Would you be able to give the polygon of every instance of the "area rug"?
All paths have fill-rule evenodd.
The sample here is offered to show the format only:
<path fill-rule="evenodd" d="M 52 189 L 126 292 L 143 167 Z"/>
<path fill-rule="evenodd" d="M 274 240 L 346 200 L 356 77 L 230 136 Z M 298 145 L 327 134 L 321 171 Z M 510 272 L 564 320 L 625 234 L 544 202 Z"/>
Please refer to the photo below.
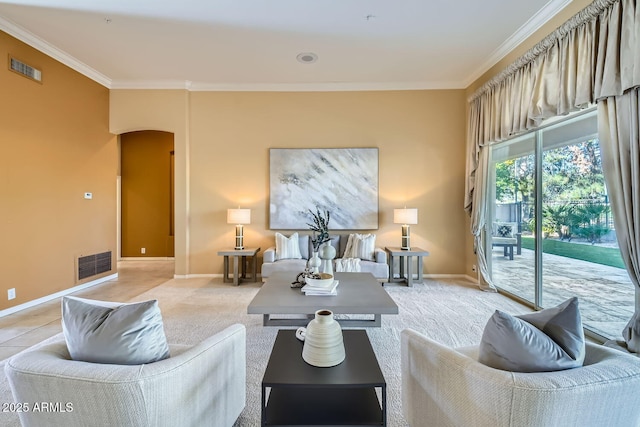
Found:
<path fill-rule="evenodd" d="M 366 328 L 369 337 L 387 383 L 388 427 L 407 426 L 402 414 L 400 358 L 400 332 L 406 328 L 412 328 L 446 345 L 454 347 L 470 345 L 478 343 L 487 320 L 496 309 L 515 314 L 529 312 L 527 308 L 499 294 L 482 292 L 473 284 L 450 280 L 443 281 L 427 280 L 422 284 L 416 284 L 411 288 L 398 284 L 384 286 L 399 307 L 399 315 L 383 315 L 381 328 Z M 234 426 L 260 426 L 261 381 L 278 328 L 262 326 L 262 315 L 247 315 L 247 306 L 260 287 L 258 283 L 243 284 L 237 287 L 222 283 L 219 279 L 198 278 L 170 280 L 136 297 L 133 301 L 157 299 L 161 308 L 168 342 L 180 344 L 193 344 L 234 323 L 243 323 L 247 329 L 247 405 Z M 13 402 L 5 375 L 0 375 L 0 402 Z M 14 414 L 0 413 L 0 426 L 19 426 L 18 418 Z"/>

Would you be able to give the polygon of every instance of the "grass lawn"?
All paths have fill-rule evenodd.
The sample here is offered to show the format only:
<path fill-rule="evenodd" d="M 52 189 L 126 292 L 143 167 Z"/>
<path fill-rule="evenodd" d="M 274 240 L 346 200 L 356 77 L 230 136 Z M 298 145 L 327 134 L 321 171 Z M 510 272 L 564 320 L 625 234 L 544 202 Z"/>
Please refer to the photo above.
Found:
<path fill-rule="evenodd" d="M 609 266 L 620 268 L 625 268 L 619 250 L 615 248 L 604 247 L 566 242 L 550 239 L 543 239 L 543 253 L 547 253 Z M 522 237 L 522 247 L 528 249 L 534 250 L 534 238 L 530 237 Z"/>

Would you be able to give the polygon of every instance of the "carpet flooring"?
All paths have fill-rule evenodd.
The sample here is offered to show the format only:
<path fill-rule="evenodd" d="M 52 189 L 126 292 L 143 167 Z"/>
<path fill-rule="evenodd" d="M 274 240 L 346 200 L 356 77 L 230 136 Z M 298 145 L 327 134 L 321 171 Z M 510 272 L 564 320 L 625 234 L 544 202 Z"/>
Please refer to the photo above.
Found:
<path fill-rule="evenodd" d="M 417 284 L 411 288 L 398 284 L 386 284 L 385 289 L 399 306 L 399 315 L 383 315 L 381 328 L 366 328 L 367 332 L 387 383 L 388 427 L 407 426 L 402 414 L 401 397 L 400 350 L 400 332 L 406 328 L 412 328 L 440 342 L 453 347 L 471 345 L 479 342 L 485 323 L 496 308 L 514 314 L 529 312 L 529 309 L 506 297 L 496 293 L 481 292 L 474 284 L 451 280 L 425 280 L 424 284 Z M 237 287 L 222 283 L 220 279 L 197 278 L 193 279 L 172 279 L 132 299 L 138 301 L 157 299 L 161 308 L 168 342 L 182 344 L 193 344 L 234 323 L 243 323 L 247 329 L 247 406 L 234 426 L 260 426 L 260 384 L 278 328 L 262 326 L 262 315 L 247 315 L 246 308 L 260 287 L 260 283 L 247 283 Z M 13 402 L 6 378 L 0 375 L 0 402 Z M 20 426 L 16 414 L 0 413 L 0 426 Z"/>

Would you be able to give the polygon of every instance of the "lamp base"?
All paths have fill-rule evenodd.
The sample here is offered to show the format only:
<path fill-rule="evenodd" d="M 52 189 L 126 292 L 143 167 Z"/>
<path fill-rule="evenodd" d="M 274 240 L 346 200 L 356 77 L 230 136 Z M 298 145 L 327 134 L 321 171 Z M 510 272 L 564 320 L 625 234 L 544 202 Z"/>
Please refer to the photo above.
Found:
<path fill-rule="evenodd" d="M 241 225 L 236 225 L 236 231 L 235 250 L 242 250 L 244 249 L 243 242 L 243 226 Z"/>
<path fill-rule="evenodd" d="M 404 224 L 406 225 L 402 225 L 402 239 L 401 250 L 410 250 L 410 229 L 409 225 Z"/>

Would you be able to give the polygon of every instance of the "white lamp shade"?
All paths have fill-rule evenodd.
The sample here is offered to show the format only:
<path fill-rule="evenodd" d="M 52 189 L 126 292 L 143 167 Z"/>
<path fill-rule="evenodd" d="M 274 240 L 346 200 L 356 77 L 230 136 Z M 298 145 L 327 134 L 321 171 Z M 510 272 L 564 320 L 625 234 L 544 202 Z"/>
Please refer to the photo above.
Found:
<path fill-rule="evenodd" d="M 418 208 L 403 208 L 401 209 L 394 209 L 394 220 L 393 220 L 395 224 L 418 224 Z"/>
<path fill-rule="evenodd" d="M 250 224 L 251 216 L 250 209 L 242 209 L 239 208 L 235 209 L 227 209 L 227 224 Z"/>

